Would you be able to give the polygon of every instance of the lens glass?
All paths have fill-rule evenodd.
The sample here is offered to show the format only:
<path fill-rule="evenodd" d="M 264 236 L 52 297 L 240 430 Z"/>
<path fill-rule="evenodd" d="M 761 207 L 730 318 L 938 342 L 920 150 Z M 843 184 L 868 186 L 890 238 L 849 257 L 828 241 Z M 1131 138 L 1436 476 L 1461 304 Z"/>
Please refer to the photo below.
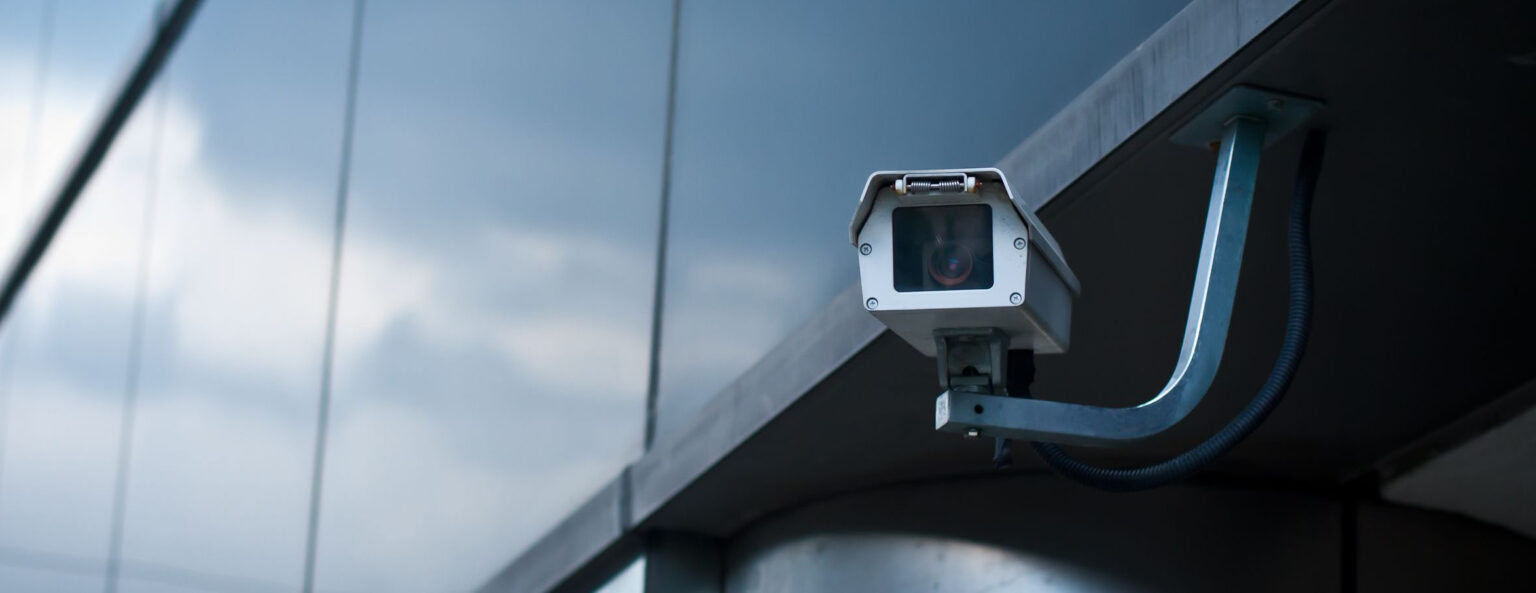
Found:
<path fill-rule="evenodd" d="M 900 292 L 988 289 L 993 283 L 992 233 L 990 207 L 984 204 L 969 205 L 904 207 L 892 211 L 892 225 L 894 238 L 893 269 L 895 289 Z"/>

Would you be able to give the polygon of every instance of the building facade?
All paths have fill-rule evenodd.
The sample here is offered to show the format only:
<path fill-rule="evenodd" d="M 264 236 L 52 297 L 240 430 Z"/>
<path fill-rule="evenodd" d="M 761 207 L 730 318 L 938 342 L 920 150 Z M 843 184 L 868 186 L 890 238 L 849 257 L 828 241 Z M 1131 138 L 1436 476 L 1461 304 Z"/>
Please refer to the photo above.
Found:
<path fill-rule="evenodd" d="M 1506 3 L 1432 4 L 1399 14 L 1374 1 L 792 2 L 250 2 L 206 0 L 193 16 L 0 325 L 0 591 L 773 591 L 1378 590 L 1406 583 L 1493 588 L 1521 582 L 1512 560 L 1536 552 L 1536 523 L 1509 501 L 1532 491 L 1530 348 L 1512 337 L 1531 326 L 1532 259 L 1511 244 L 1533 217 L 1511 148 L 1530 116 L 1476 133 L 1427 115 L 1415 133 L 1392 127 L 1402 113 L 1477 105 L 1491 114 L 1518 114 L 1534 94 L 1520 39 L 1533 11 Z M 1117 498 L 1055 479 L 1021 449 L 1016 469 L 992 470 L 989 444 L 931 432 L 933 367 L 861 311 L 846 224 L 869 171 L 1000 165 L 1057 234 L 1084 283 L 1072 354 L 1042 361 L 1038 386 L 1072 400 L 1128 406 L 1173 361 L 1209 179 L 1210 155 L 1165 146 L 1172 126 L 1237 82 L 1324 98 L 1334 138 L 1318 205 L 1319 335 L 1295 387 L 1297 401 L 1199 483 Z M 0 248 L 20 254 L 129 71 L 179 3 L 0 0 Z M 1094 458 L 1129 464 L 1177 452 L 1236 411 L 1272 358 L 1284 290 L 1280 228 L 1297 142 L 1269 149 L 1224 380 L 1188 426 L 1139 450 Z M 1383 175 L 1451 144 L 1478 147 L 1390 183 L 1399 209 L 1359 196 Z M 1433 224 L 1447 225 L 1412 265 L 1380 251 Z M 1372 112 L 1405 76 L 1435 88 Z M 1402 329 L 1424 310 L 1458 310 L 1461 323 Z M 1448 214 L 1430 210 L 1455 184 L 1482 190 Z M 1414 289 L 1413 278 L 1461 279 L 1457 289 Z M 1393 567 L 1437 555 L 1418 572 Z"/>

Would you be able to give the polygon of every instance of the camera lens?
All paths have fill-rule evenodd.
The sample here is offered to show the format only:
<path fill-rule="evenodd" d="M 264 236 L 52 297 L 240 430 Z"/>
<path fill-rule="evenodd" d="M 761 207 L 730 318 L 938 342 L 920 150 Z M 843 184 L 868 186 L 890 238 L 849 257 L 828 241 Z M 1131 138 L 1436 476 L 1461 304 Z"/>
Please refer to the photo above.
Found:
<path fill-rule="evenodd" d="M 899 292 L 982 290 L 993 287 L 993 269 L 991 210 L 988 204 L 957 204 L 953 205 L 907 206 L 895 208 L 891 214 L 893 240 L 892 259 L 892 279 L 894 288 Z"/>
<path fill-rule="evenodd" d="M 961 244 L 939 240 L 933 250 L 927 265 L 929 274 L 933 280 L 946 287 L 956 286 L 968 279 L 974 266 L 974 256 L 970 249 Z"/>

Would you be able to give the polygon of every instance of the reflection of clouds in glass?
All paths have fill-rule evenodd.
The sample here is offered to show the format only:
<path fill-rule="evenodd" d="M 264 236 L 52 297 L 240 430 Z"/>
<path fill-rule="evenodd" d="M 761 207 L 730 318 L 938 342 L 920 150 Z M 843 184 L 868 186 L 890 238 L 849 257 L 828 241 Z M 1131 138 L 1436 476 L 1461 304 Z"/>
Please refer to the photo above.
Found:
<path fill-rule="evenodd" d="M 159 566 L 174 571 L 298 588 L 304 562 L 334 216 L 351 3 L 214 3 L 204 5 L 162 75 L 166 93 L 150 254 L 135 427 L 122 552 L 125 568 Z"/>
<path fill-rule="evenodd" d="M 349 235 L 339 316 L 335 400 L 322 520 L 320 586 L 353 590 L 451 590 L 472 588 L 614 474 L 618 465 L 635 455 L 641 425 L 647 354 L 646 318 L 623 312 L 645 309 L 650 303 L 623 300 L 645 294 L 651 272 L 648 255 L 614 248 L 610 241 L 488 224 L 482 228 L 460 218 L 466 228 L 453 255 L 437 256 L 440 246 L 421 250 L 403 237 L 387 243 L 364 229 Z"/>
<path fill-rule="evenodd" d="M 156 0 L 131 0 L 111 3 L 53 1 L 50 20 L 43 18 L 45 8 L 41 2 L 7 2 L 0 5 L 0 107 L 0 128 L 6 131 L 0 144 L 0 196 L 6 203 L 0 213 L 0 258 L 8 260 L 48 193 L 55 189 L 65 168 L 104 109 L 123 70 L 134 61 L 133 50 L 148 31 Z M 51 31 L 43 37 L 41 29 L 45 22 L 52 23 Z M 37 68 L 45 64 L 47 69 L 40 78 Z M 25 29 L 12 37 L 13 28 Z M 46 37 L 48 48 L 38 45 Z M 33 106 L 33 98 L 42 102 Z"/>
<path fill-rule="evenodd" d="M 103 585 L 100 567 L 104 565 L 116 469 L 131 302 L 148 162 L 146 116 L 131 120 L 4 323 L 3 363 L 11 374 L 5 380 L 0 451 L 0 539 L 13 566 L 0 567 L 0 591 L 99 591 Z M 0 261 L 8 262 L 107 103 L 110 90 L 131 58 L 127 50 L 147 29 L 150 2 L 90 3 L 59 3 L 53 7 L 52 30 L 45 34 L 42 2 L 0 2 Z M 22 566 L 58 566 L 73 565 L 78 574 Z M 60 560 L 38 560 L 37 554 L 55 554 Z"/>
<path fill-rule="evenodd" d="M 536 14 L 481 18 L 501 5 L 445 13 L 457 35 L 433 37 L 449 45 L 478 35 L 484 54 L 513 65 L 434 59 L 423 67 L 495 86 L 495 94 L 462 89 L 445 99 L 442 87 L 384 76 L 371 79 L 401 89 L 375 92 L 373 106 L 404 98 L 407 110 L 359 125 L 357 173 L 345 255 L 330 457 L 322 516 L 320 575 L 348 590 L 436 590 L 474 587 L 638 455 L 643 413 L 670 2 L 608 7 L 600 19 L 587 7 L 549 7 L 606 42 L 558 32 L 506 48 L 506 23 L 541 18 Z M 146 142 L 118 143 L 24 297 L 25 321 L 54 340 L 36 348 L 11 417 L 25 419 L 0 480 L 25 480 L 35 490 L 0 495 L 0 537 L 56 545 L 28 535 L 45 529 L 73 554 L 103 554 L 112 489 L 143 202 L 120 197 L 158 182 L 140 393 L 126 523 L 124 590 L 160 588 L 131 576 L 148 564 L 285 585 L 297 583 L 301 568 L 331 240 L 342 71 L 323 67 L 336 56 L 306 45 L 309 28 L 273 39 L 272 13 L 255 6 L 226 3 L 206 6 L 168 73 L 158 163 Z M 48 99 L 47 156 L 58 167 L 73 153 L 65 129 L 93 122 L 95 103 Z M 306 66 L 293 66 L 282 51 L 229 51 L 242 34 L 301 49 Z M 403 43 L 364 64 L 420 59 L 420 44 Z M 30 118 L 28 103 L 0 95 L 0 116 Z M 314 28 L 342 31 L 339 4 Z M 529 91 L 528 79 L 564 81 Z M 90 494 L 89 508 L 80 508 L 70 493 Z M 565 57 L 530 59 L 542 47 Z M 424 10 L 405 3 L 395 16 Z"/>
<path fill-rule="evenodd" d="M 37 23 L 42 20 L 35 15 L 13 15 L 7 10 L 0 13 L 0 27 L 6 27 L 0 37 L 0 76 L 0 130 L 5 130 L 0 136 L 0 256 L 10 255 L 6 249 L 16 241 L 21 229 L 21 215 L 23 211 L 20 203 L 28 161 L 33 91 L 37 67 L 35 40 L 21 33 L 12 39 L 10 27 L 25 21 Z M 30 43 L 8 44 L 23 40 Z M 13 22 L 6 17 L 17 16 Z M 35 35 L 36 31 L 26 31 Z"/>
<path fill-rule="evenodd" d="M 62 171 L 95 116 L 102 98 L 92 93 L 100 90 L 88 80 L 81 80 L 67 72 L 56 72 L 49 82 L 49 91 L 45 97 L 45 107 L 36 111 L 37 121 L 33 121 L 32 92 L 0 93 L 0 121 L 8 124 L 0 150 L 0 195 L 6 199 L 4 220 L 0 222 L 0 253 L 7 262 L 54 184 L 54 173 Z M 20 71 L 18 64 L 0 64 L 0 71 Z"/>
<path fill-rule="evenodd" d="M 130 333 L 130 318 L 148 178 L 152 116 L 141 113 L 130 120 L 25 288 L 4 326 L 11 374 L 4 403 L 4 443 L 0 450 L 0 546 L 33 554 L 51 554 L 82 567 L 104 566 L 116 474 Z M 23 571 L 0 573 L 0 590 L 55 590 L 68 587 L 68 574 L 49 579 Z M 87 112 L 92 101 L 76 99 L 51 109 L 64 120 L 84 120 L 61 113 L 65 106 Z M 100 590 L 101 575 L 81 579 Z M 50 125 L 48 134 L 60 133 L 58 125 Z"/>
<path fill-rule="evenodd" d="M 532 386 L 568 396 L 610 398 L 645 382 L 648 328 L 612 322 L 625 316 L 611 311 L 640 308 L 649 304 L 622 300 L 648 296 L 633 289 L 650 281 L 652 261 L 642 252 L 622 249 L 607 239 L 491 224 L 479 230 L 466 220 L 467 248 L 446 262 L 433 246 L 422 248 L 406 237 L 394 236 L 387 239 L 360 231 L 349 237 L 343 265 L 348 299 L 338 318 L 339 332 L 351 344 L 367 345 L 381 339 L 391 326 L 407 322 L 421 337 L 443 348 L 481 348 L 496 353 Z M 360 358 L 367 349 L 338 348 L 339 369 L 362 373 L 371 371 Z M 568 370 L 576 361 L 601 361 L 602 372 L 572 374 Z"/>
<path fill-rule="evenodd" d="M 312 216 L 317 207 L 306 212 L 284 207 L 282 198 L 288 195 L 262 184 L 232 184 L 214 175 L 207 163 L 202 119 L 173 94 L 163 128 L 161 172 L 175 184 L 174 193 L 185 198 L 157 211 L 150 289 L 151 308 L 171 311 L 177 349 L 193 357 L 195 367 L 288 380 L 285 390 L 314 391 L 318 372 L 318 348 L 293 348 L 291 328 L 323 328 L 326 293 L 313 282 L 329 275 L 330 230 Z M 272 282 L 294 281 L 290 291 Z"/>
<path fill-rule="evenodd" d="M 98 392 L 83 391 L 58 377 L 28 373 L 13 383 L 13 397 L 8 405 L 4 457 L 4 496 L 0 501 L 0 536 L 6 546 L 90 557 L 104 557 L 116 468 L 121 408 L 120 392 L 116 400 Z"/>
<path fill-rule="evenodd" d="M 618 3 L 475 3 L 448 10 L 412 2 L 370 3 L 366 18 L 338 326 L 331 443 L 324 494 L 317 581 L 321 589 L 400 591 L 469 589 L 479 584 L 618 473 L 639 452 L 644 410 L 671 2 Z"/>
<path fill-rule="evenodd" d="M 130 312 L 134 300 L 144 201 L 155 149 L 149 143 L 156 99 L 151 97 L 116 144 L 29 285 L 13 322 L 24 332 L 9 415 L 0 532 L 28 547 L 60 546 L 56 550 L 87 556 L 104 555 L 117 462 Z M 283 540 L 270 525 L 302 524 L 308 508 L 307 490 L 290 497 L 226 496 L 228 492 L 262 492 L 271 474 L 308 475 L 312 429 L 275 416 L 254 397 L 234 407 L 210 400 L 205 390 L 183 385 L 193 391 L 142 399 L 137 411 L 140 425 L 153 428 L 137 435 L 129 537 L 139 548 L 171 549 L 179 566 L 238 566 L 249 561 L 249 546 L 302 552 L 302 540 Z M 234 293 L 253 284 L 228 286 L 231 277 L 180 272 L 185 255 L 201 250 L 209 233 L 281 252 L 289 229 L 278 212 L 265 218 L 233 211 L 239 195 L 200 174 L 202 125 L 180 97 L 169 97 L 162 133 L 161 171 L 173 171 L 184 189 L 201 197 L 189 211 L 171 209 L 158 218 L 162 239 L 148 306 L 173 315 L 174 344 L 184 345 L 188 367 L 263 377 L 281 376 L 300 363 L 313 378 L 318 350 L 305 358 L 277 348 L 255 349 L 282 336 L 260 324 L 248 324 L 237 332 L 217 332 L 231 315 L 205 301 L 224 299 L 284 319 L 300 309 L 278 300 L 256 300 Z M 226 270 L 246 272 L 271 260 L 253 256 L 246 261 L 219 260 Z M 186 526 L 199 526 L 215 540 L 240 543 L 235 549 L 184 536 Z M 245 574 L 264 575 L 275 567 L 252 562 Z M 313 393 L 312 378 L 297 388 Z M 299 252 L 285 263 L 312 257 Z"/>

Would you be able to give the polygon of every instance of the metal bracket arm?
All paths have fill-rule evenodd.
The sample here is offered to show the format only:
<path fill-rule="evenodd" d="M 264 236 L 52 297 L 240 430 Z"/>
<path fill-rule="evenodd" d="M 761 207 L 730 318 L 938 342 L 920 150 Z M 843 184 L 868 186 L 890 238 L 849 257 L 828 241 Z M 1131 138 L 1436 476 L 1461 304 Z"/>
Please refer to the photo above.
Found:
<path fill-rule="evenodd" d="M 942 431 L 976 435 L 1084 445 L 1108 445 L 1145 438 L 1160 433 L 1182 420 L 1204 398 L 1220 365 L 1234 302 L 1261 151 L 1265 145 L 1266 121 L 1255 117 L 1238 116 L 1225 123 L 1183 341 L 1177 364 L 1168 383 L 1155 397 L 1135 407 L 1113 408 L 949 390 L 938 397 L 936 404 L 936 428 Z"/>

